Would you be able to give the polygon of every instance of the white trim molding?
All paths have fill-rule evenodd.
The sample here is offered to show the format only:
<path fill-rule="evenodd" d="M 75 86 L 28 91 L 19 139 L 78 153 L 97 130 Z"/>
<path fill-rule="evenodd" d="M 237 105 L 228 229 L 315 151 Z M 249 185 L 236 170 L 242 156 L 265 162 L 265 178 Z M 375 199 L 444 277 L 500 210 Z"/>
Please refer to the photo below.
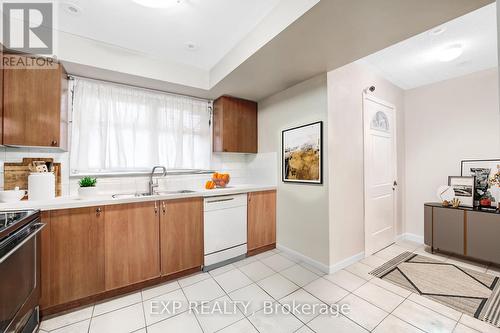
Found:
<path fill-rule="evenodd" d="M 409 233 L 405 233 L 397 236 L 397 240 L 407 240 L 415 242 L 415 243 L 424 244 L 424 237 L 416 234 Z"/>
<path fill-rule="evenodd" d="M 343 269 L 365 258 L 365 252 L 360 252 L 360 253 L 342 260 L 330 266 L 329 271 L 330 274 L 334 273 Z"/>
<path fill-rule="evenodd" d="M 331 274 L 343 269 L 359 261 L 365 257 L 364 252 L 359 253 L 351 257 L 345 259 L 333 265 L 328 266 L 320 262 L 289 248 L 278 243 L 275 247 L 279 250 L 291 256 L 291 257 L 306 263 L 315 268 L 327 274 Z"/>
<path fill-rule="evenodd" d="M 296 259 L 306 263 L 315 268 L 323 272 L 328 274 L 330 271 L 330 267 L 320 262 L 302 254 L 298 252 L 280 244 L 276 244 L 276 248 L 281 251 L 287 254 Z"/>

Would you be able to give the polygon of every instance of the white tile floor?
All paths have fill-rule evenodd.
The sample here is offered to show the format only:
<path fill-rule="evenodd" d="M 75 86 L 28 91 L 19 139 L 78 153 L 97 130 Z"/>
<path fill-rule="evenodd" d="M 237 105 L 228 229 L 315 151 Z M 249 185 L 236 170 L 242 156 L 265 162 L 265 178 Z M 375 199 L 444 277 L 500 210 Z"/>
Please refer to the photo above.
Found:
<path fill-rule="evenodd" d="M 496 275 L 500 274 L 499 269 L 460 260 L 439 254 L 429 254 L 423 246 L 407 241 L 399 242 L 334 274 L 326 275 L 278 250 L 273 250 L 206 273 L 201 273 L 105 302 L 86 307 L 42 322 L 40 332 L 77 333 L 121 333 L 138 332 L 142 333 L 197 332 L 287 333 L 362 332 L 390 333 L 395 332 L 448 332 L 452 333 L 473 332 L 500 332 L 497 328 L 428 299 L 369 275 L 371 270 L 404 251 L 410 251 Z M 351 311 L 343 316 L 334 317 L 322 314 L 284 313 L 265 315 L 262 308 L 265 301 L 274 303 L 278 309 L 294 302 L 301 304 L 348 304 Z M 212 304 L 232 304 L 238 309 L 229 315 L 208 315 L 190 311 L 188 302 L 204 300 Z M 154 315 L 150 313 L 151 306 L 157 300 L 165 302 L 171 300 L 180 301 L 180 310 L 175 314 Z M 241 302 L 250 302 L 248 309 Z"/>

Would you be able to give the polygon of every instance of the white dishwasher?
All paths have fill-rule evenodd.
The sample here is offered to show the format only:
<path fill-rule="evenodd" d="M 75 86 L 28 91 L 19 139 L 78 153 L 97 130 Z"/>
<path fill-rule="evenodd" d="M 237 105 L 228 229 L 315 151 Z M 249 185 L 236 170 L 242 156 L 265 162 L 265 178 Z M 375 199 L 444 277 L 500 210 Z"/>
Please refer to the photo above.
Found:
<path fill-rule="evenodd" d="M 204 199 L 204 270 L 206 271 L 231 261 L 244 257 L 247 252 L 247 194 L 239 194 L 235 195 L 210 197 Z"/>

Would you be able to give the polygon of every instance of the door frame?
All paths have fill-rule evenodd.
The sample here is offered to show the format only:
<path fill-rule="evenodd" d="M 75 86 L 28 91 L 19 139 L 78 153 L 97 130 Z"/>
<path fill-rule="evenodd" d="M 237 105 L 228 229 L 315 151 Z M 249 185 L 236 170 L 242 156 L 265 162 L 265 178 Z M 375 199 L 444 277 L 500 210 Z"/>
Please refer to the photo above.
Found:
<path fill-rule="evenodd" d="M 363 144 L 363 210 L 364 244 L 364 253 L 366 257 L 372 254 L 372 250 L 368 248 L 368 241 L 366 209 L 367 195 L 367 182 L 368 174 L 367 176 L 366 155 L 367 148 L 366 145 L 366 141 L 365 122 L 367 117 L 366 112 L 366 100 L 370 101 L 392 109 L 393 111 L 393 146 L 394 166 L 394 179 L 399 185 L 398 165 L 397 142 L 397 109 L 394 105 L 367 92 L 363 91 L 362 96 L 362 122 Z M 396 240 L 397 232 L 397 228 L 398 200 L 399 186 L 395 186 L 393 202 L 394 203 L 393 210 L 394 217 L 393 222 L 393 239 Z"/>

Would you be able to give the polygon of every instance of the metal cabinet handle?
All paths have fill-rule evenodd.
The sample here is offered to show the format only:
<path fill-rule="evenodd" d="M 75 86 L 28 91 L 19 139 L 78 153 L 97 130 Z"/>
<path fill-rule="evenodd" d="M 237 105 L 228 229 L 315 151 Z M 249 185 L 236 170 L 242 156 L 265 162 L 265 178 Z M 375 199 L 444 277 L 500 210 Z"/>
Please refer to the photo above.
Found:
<path fill-rule="evenodd" d="M 100 215 L 102 212 L 102 208 L 98 207 L 97 209 L 96 207 L 96 216 L 100 216 Z"/>
<path fill-rule="evenodd" d="M 51 143 L 52 146 L 57 146 L 58 142 L 57 140 L 53 140 Z"/>
<path fill-rule="evenodd" d="M 156 200 L 154 206 L 155 216 L 158 212 L 158 208 Z"/>
<path fill-rule="evenodd" d="M 162 210 L 165 215 L 166 212 L 166 203 L 164 202 L 162 202 Z"/>

